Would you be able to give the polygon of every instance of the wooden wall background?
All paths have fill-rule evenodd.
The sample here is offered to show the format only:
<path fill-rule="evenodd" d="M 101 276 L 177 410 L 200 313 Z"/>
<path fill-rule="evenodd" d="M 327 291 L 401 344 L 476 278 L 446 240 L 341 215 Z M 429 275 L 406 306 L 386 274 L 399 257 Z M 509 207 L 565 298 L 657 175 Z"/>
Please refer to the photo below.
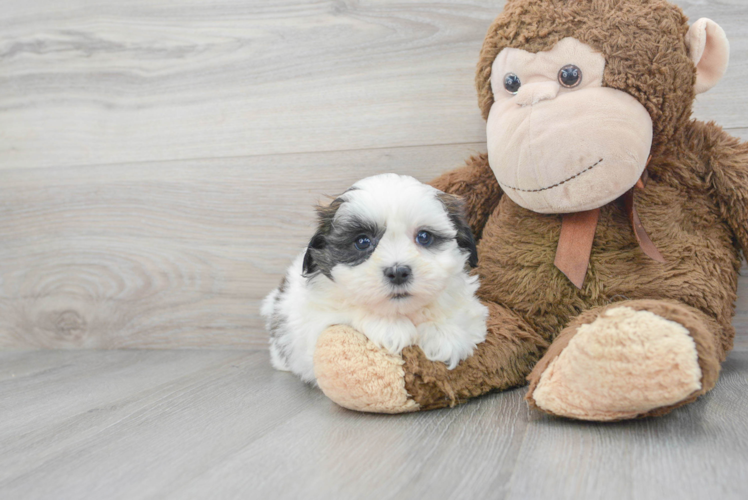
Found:
<path fill-rule="evenodd" d="M 484 33 L 505 2 L 480 0 L 422 1 L 202 0 L 105 2 L 100 0 L 4 0 L 0 20 L 0 348 L 137 348 L 208 347 L 263 348 L 266 340 L 257 307 L 311 233 L 312 205 L 322 194 L 339 192 L 363 176 L 390 170 L 426 179 L 459 165 L 468 155 L 485 150 L 484 130 L 473 87 L 473 70 Z M 723 83 L 698 99 L 696 117 L 716 120 L 736 135 L 748 140 L 748 27 L 745 0 L 679 0 L 691 20 L 708 16 L 723 26 L 732 42 L 731 66 Z M 736 322 L 742 345 L 748 345 L 748 283 L 742 279 Z"/>

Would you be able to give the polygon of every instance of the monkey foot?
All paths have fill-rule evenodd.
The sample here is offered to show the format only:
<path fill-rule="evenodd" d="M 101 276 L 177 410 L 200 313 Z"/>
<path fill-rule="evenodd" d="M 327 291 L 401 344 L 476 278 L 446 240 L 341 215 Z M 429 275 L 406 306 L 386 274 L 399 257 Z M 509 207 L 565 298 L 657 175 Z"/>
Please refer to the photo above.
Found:
<path fill-rule="evenodd" d="M 684 306 L 656 301 L 631 301 L 632 307 L 622 306 L 610 307 L 571 325 L 560 335 L 528 378 L 531 383 L 527 398 L 531 406 L 554 415 L 593 421 L 608 421 L 663 414 L 694 399 L 714 385 L 720 367 L 709 334 L 697 312 Z M 654 304 L 656 312 L 678 319 L 672 320 L 645 309 Z"/>
<path fill-rule="evenodd" d="M 379 413 L 400 413 L 419 410 L 419 405 L 409 397 L 406 391 L 403 367 L 404 362 L 401 357 L 390 354 L 377 346 L 362 334 L 348 326 L 337 325 L 329 328 L 322 333 L 317 342 L 314 358 L 315 375 L 319 386 L 326 396 L 339 405 L 352 410 Z"/>

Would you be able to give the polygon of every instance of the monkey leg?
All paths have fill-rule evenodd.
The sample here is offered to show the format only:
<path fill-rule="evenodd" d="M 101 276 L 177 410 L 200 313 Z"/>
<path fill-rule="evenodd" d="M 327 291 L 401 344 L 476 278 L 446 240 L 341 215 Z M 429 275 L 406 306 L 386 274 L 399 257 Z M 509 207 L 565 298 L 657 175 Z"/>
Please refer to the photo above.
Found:
<path fill-rule="evenodd" d="M 675 408 L 691 402 L 715 386 L 723 356 L 716 338 L 720 328 L 716 322 L 698 310 L 674 301 L 652 300 L 635 300 L 616 303 L 584 312 L 562 331 L 529 376 L 530 385 L 527 396 L 530 406 L 553 415 L 586 420 L 609 421 L 665 414 Z"/>
<path fill-rule="evenodd" d="M 490 391 L 524 385 L 528 375 L 548 344 L 516 314 L 500 305 L 488 303 L 489 313 L 486 340 L 477 346 L 472 356 L 464 360 L 454 370 L 448 370 L 445 363 L 429 361 L 418 346 L 405 348 L 401 356 L 395 356 L 377 347 L 363 335 L 350 327 L 334 326 L 327 329 L 318 340 L 314 356 L 315 372 L 318 385 L 327 396 L 341 406 L 358 411 L 385 413 L 396 413 L 453 406 Z"/>

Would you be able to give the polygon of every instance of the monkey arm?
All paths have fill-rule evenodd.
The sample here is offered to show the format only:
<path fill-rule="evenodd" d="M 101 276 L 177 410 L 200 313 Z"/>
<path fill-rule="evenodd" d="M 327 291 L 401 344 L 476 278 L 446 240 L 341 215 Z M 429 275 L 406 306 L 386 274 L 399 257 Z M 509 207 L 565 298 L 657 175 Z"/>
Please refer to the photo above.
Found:
<path fill-rule="evenodd" d="M 443 362 L 429 360 L 418 346 L 409 346 L 402 351 L 402 357 L 394 355 L 377 346 L 361 333 L 346 325 L 334 325 L 323 331 L 317 342 L 314 357 L 315 374 L 318 385 L 327 396 L 341 406 L 358 411 L 385 413 L 400 413 L 453 406 L 469 399 L 493 390 L 502 390 L 526 384 L 526 377 L 548 347 L 548 342 L 516 313 L 496 303 L 484 302 L 489 309 L 486 340 L 477 345 L 473 354 L 451 371 Z"/>
<path fill-rule="evenodd" d="M 748 258 L 748 144 L 726 133 L 719 127 L 711 123 L 705 126 L 704 143 L 707 154 L 707 162 L 705 176 L 718 198 L 721 212 L 731 228 L 745 257 Z"/>
<path fill-rule="evenodd" d="M 480 238 L 486 222 L 498 204 L 501 197 L 502 191 L 488 163 L 488 157 L 486 153 L 469 158 L 464 166 L 446 173 L 431 181 L 431 185 L 447 193 L 459 196 L 464 200 L 467 220 L 477 242 Z"/>

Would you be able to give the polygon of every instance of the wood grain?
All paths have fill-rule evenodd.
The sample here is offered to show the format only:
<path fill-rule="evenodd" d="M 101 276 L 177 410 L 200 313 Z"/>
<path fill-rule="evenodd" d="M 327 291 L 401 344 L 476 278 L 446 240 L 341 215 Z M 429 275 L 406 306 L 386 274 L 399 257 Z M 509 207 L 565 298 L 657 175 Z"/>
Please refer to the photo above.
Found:
<path fill-rule="evenodd" d="M 11 235 L 0 248 L 0 348 L 172 348 L 176 347 L 265 348 L 267 336 L 258 310 L 262 298 L 279 283 L 289 262 L 305 245 L 313 231 L 313 204 L 343 190 L 361 176 L 390 171 L 407 172 L 425 181 L 461 163 L 468 156 L 485 150 L 481 144 L 328 153 L 68 168 L 0 171 L 0 184 L 5 188 L 4 208 L 0 207 L 0 226 Z M 741 278 L 735 324 L 740 334 L 748 338 L 748 282 Z"/>
<path fill-rule="evenodd" d="M 748 350 L 748 265 L 744 261 L 738 284 L 738 298 L 736 302 L 736 312 L 733 320 L 733 324 L 736 330 L 735 345 L 734 349 L 744 349 Z"/>
<path fill-rule="evenodd" d="M 218 4 L 195 1 L 162 3 L 138 0 L 123 5 L 99 1 L 46 2 L 44 12 L 23 0 L 4 3 L 0 47 L 4 67 L 0 92 L 0 124 L 4 137 L 0 146 L 1 168 L 22 168 L 237 156 L 471 142 L 485 140 L 471 76 L 487 25 L 501 9 L 504 1 L 439 3 L 415 1 L 378 3 L 304 0 L 261 1 L 225 0 Z"/>
<path fill-rule="evenodd" d="M 0 24 L 0 168 L 25 168 L 258 155 L 477 142 L 485 140 L 484 126 L 478 112 L 473 82 L 474 68 L 485 31 L 504 4 L 503 0 L 435 2 L 391 0 L 368 2 L 312 0 L 222 0 L 218 2 L 133 0 L 126 3 L 80 0 L 62 2 L 6 0 Z M 732 42 L 732 65 L 720 86 L 698 98 L 696 116 L 719 121 L 724 127 L 748 127 L 745 99 L 748 87 L 748 7 L 743 0 L 678 1 L 692 19 L 709 16 L 724 27 Z"/>
<path fill-rule="evenodd" d="M 747 498 L 748 267 L 743 267 L 735 320 L 738 337 L 715 390 L 665 418 L 605 425 L 551 419 L 528 411 L 523 389 L 490 395 L 454 409 L 391 417 L 349 413 L 288 374 L 272 371 L 264 350 L 266 338 L 257 307 L 312 232 L 312 204 L 367 175 L 391 170 L 428 180 L 485 148 L 485 128 L 478 112 L 472 80 L 481 40 L 504 0 L 475 1 L 199 0 L 105 2 L 101 0 L 4 0 L 0 20 L 0 349 L 53 348 L 74 350 L 0 352 L 0 499 L 268 498 L 492 498 L 553 499 Z M 732 44 L 731 67 L 722 83 L 696 100 L 695 117 L 719 123 L 748 141 L 748 6 L 744 0 L 679 0 L 690 19 L 709 16 L 725 28 Z M 91 349 L 209 347 L 231 350 L 92 351 Z"/>
<path fill-rule="evenodd" d="M 264 352 L 145 352 L 129 351 L 67 353 L 59 351 L 44 354 L 37 352 L 11 359 L 28 367 L 40 356 L 44 357 L 41 370 L 1 382 L 4 422 L 11 423 L 0 430 L 0 465 L 0 498 L 148 498 L 163 489 L 169 491 L 171 482 L 184 482 L 244 444 L 260 438 L 287 419 L 298 414 L 310 401 L 325 398 L 321 393 L 311 394 L 308 387 L 269 368 Z M 50 356 L 59 359 L 57 366 L 48 367 Z"/>
<path fill-rule="evenodd" d="M 608 499 L 717 498 L 728 500 L 748 497 L 748 423 L 745 419 L 748 363 L 748 351 L 733 352 L 725 364 L 720 382 L 710 394 L 666 417 L 614 424 L 591 424 L 550 418 L 529 411 L 523 399 L 525 388 L 487 396 L 457 408 L 395 416 L 361 414 L 341 409 L 291 375 L 271 370 L 265 352 L 187 351 L 78 351 L 0 352 L 0 498 L 47 499 L 72 498 L 80 499 L 303 498 L 390 499 L 397 498 Z"/>
<path fill-rule="evenodd" d="M 479 47 L 488 24 L 501 9 L 504 1 L 472 2 L 282 0 L 277 2 L 223 0 L 219 2 L 134 0 L 125 4 L 83 0 L 60 2 L 6 0 L 0 24 L 0 348 L 168 348 L 172 347 L 263 348 L 267 338 L 258 314 L 260 299 L 277 284 L 286 266 L 311 235 L 312 205 L 324 195 L 340 192 L 360 177 L 386 171 L 412 174 L 424 181 L 461 164 L 470 154 L 485 151 L 484 125 L 478 113 L 472 80 Z M 732 42 L 732 65 L 722 84 L 698 98 L 696 117 L 715 120 L 748 141 L 748 8 L 742 0 L 678 2 L 693 19 L 709 16 L 724 26 Z M 735 343 L 748 345 L 748 292 L 742 279 L 735 323 L 742 336 Z"/>
<path fill-rule="evenodd" d="M 265 347 L 266 334 L 258 313 L 260 300 L 277 285 L 292 258 L 303 249 L 313 232 L 313 204 L 325 200 L 324 195 L 340 193 L 364 175 L 391 171 L 406 172 L 425 180 L 463 163 L 468 156 L 485 150 L 481 144 L 328 153 L 70 168 L 0 170 L 4 204 L 0 206 L 0 226 L 4 235 L 0 255 L 0 347 L 88 348 L 167 347 Z"/>
<path fill-rule="evenodd" d="M 742 139 L 748 141 L 748 128 L 740 128 L 736 129 L 727 129 L 727 130 L 730 134 L 734 136 Z"/>
<path fill-rule="evenodd" d="M 748 421 L 738 416 L 748 411 L 748 405 L 741 395 L 748 385 L 748 352 L 732 353 L 724 365 L 721 378 L 715 389 L 695 403 L 666 417 L 609 424 L 583 424 L 534 414 L 517 461 L 507 500 L 533 498 L 583 499 L 616 498 L 635 500 L 659 500 L 665 498 L 699 499 L 703 498 L 740 499 L 748 496 L 748 455 L 744 452 L 748 446 Z"/>

